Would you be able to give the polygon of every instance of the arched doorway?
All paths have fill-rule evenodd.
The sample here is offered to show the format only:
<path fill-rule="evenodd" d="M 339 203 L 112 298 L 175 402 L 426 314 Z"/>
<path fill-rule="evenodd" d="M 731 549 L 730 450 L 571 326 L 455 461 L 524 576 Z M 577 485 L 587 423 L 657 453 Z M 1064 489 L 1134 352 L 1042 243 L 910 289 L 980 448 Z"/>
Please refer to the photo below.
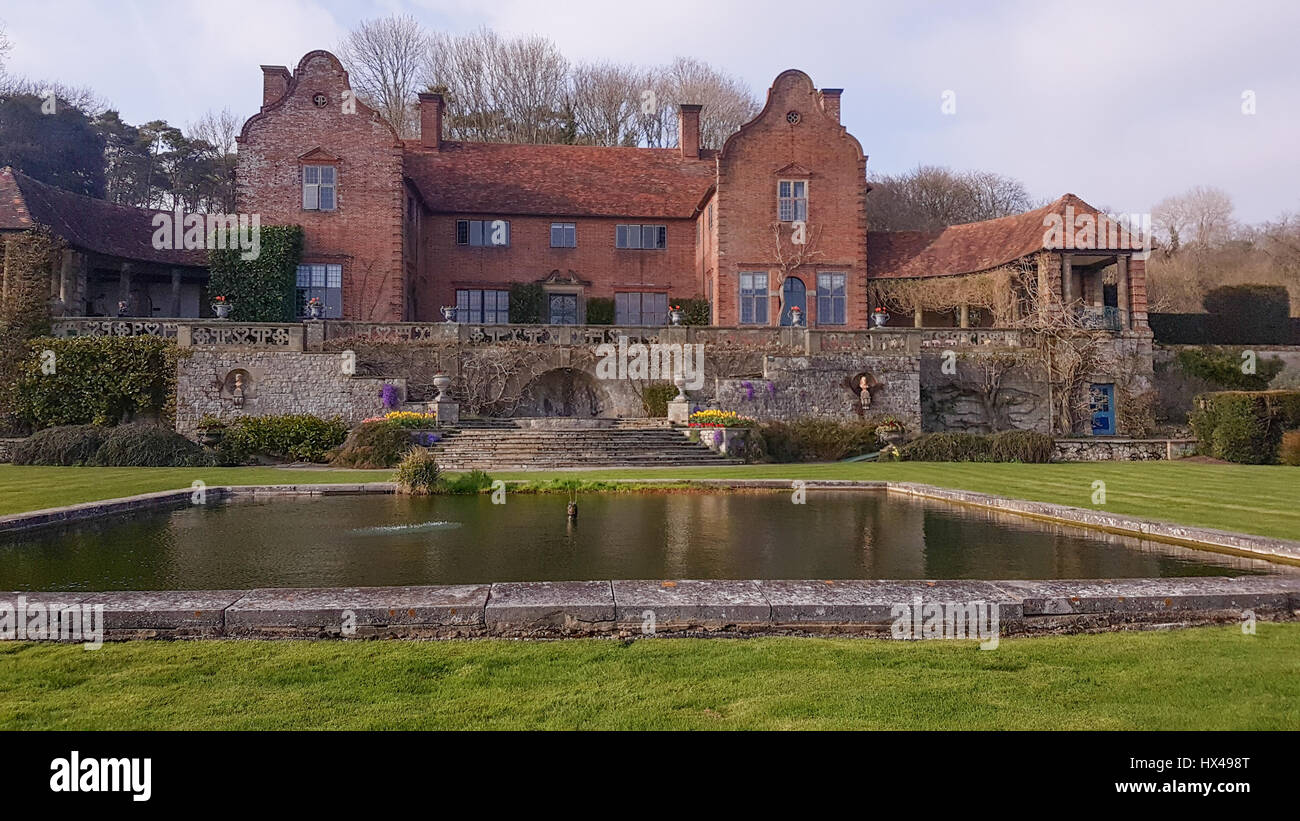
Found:
<path fill-rule="evenodd" d="M 805 325 L 807 316 L 806 303 L 806 287 L 800 278 L 793 276 L 788 276 L 783 285 L 783 308 L 780 322 L 781 326 L 790 326 L 792 322 L 791 308 L 798 307 L 805 319 Z"/>
<path fill-rule="evenodd" d="M 521 417 L 550 417 L 593 418 L 601 416 L 605 409 L 602 391 L 594 378 L 588 373 L 570 368 L 557 368 L 540 374 L 530 381 L 524 389 L 513 415 Z"/>

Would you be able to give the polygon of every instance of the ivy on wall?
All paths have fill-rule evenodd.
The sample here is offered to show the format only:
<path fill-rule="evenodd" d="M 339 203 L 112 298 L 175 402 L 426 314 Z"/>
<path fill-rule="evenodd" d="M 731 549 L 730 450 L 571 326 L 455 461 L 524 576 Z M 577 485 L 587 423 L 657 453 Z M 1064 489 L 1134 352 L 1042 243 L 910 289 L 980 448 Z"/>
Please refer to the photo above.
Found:
<path fill-rule="evenodd" d="M 286 226 L 265 226 L 260 228 L 260 249 L 256 258 L 244 260 L 241 256 L 245 252 L 238 249 L 217 249 L 209 252 L 210 283 L 209 292 L 214 296 L 224 296 L 232 305 L 231 318 L 238 321 L 251 322 L 287 322 L 296 319 L 295 293 L 297 272 L 303 245 L 303 231 L 300 225 Z"/>
<path fill-rule="evenodd" d="M 174 342 L 151 336 L 112 337 L 108 336 L 82 336 L 66 338 L 45 337 L 30 340 L 25 358 L 21 362 L 15 389 L 15 412 L 24 423 L 35 429 L 59 425 L 93 424 L 110 425 L 142 417 L 170 418 L 174 413 L 178 349 Z"/>
<path fill-rule="evenodd" d="M 540 324 L 544 322 L 545 291 L 539 283 L 516 283 L 511 286 L 509 294 L 509 322 L 516 324 Z"/>

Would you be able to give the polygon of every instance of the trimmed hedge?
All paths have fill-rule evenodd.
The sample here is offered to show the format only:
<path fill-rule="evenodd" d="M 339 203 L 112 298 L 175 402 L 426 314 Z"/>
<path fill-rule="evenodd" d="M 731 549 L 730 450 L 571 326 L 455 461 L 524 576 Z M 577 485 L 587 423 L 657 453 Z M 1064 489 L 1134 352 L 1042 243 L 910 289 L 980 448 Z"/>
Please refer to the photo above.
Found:
<path fill-rule="evenodd" d="M 231 319 L 246 322 L 290 322 L 297 317 L 296 293 L 297 269 L 303 248 L 303 229 L 297 225 L 260 227 L 259 255 L 254 259 L 242 260 L 240 249 L 216 249 L 209 252 L 210 281 L 208 292 L 214 296 L 225 296 L 231 305 Z"/>
<path fill-rule="evenodd" d="M 1245 284 L 1218 287 L 1204 294 L 1203 305 L 1208 313 L 1207 329 L 1210 339 L 1233 344 L 1288 343 L 1290 335 L 1290 302 L 1287 287 L 1279 285 Z"/>
<path fill-rule="evenodd" d="M 183 436 L 165 427 L 144 423 L 133 423 L 110 428 L 92 463 L 98 466 L 125 467 L 155 467 L 206 466 L 212 462 L 200 446 Z"/>
<path fill-rule="evenodd" d="M 508 316 L 511 324 L 540 324 L 544 322 L 546 292 L 539 283 L 514 283 L 510 289 L 508 299 Z"/>
<path fill-rule="evenodd" d="M 1180 350 L 1177 355 L 1178 366 L 1184 373 L 1228 390 L 1265 390 L 1270 382 L 1284 369 L 1285 363 L 1276 356 L 1268 358 L 1257 356 L 1255 365 L 1256 373 L 1248 374 L 1243 372 L 1243 349 L 1210 346 Z"/>
<path fill-rule="evenodd" d="M 899 452 L 900 459 L 907 461 L 962 462 L 1002 462 L 1049 463 L 1054 455 L 1055 442 L 1052 436 L 1038 432 L 1017 430 L 986 434 L 959 432 L 926 434 L 904 445 Z"/>
<path fill-rule="evenodd" d="M 109 336 L 80 336 L 67 338 L 42 337 L 31 341 L 16 384 L 15 411 L 22 421 L 36 429 L 53 426 L 88 424 L 112 425 L 142 415 L 156 415 L 169 419 L 174 406 L 178 349 L 173 342 L 150 336 L 113 337 Z M 53 352 L 52 360 L 44 351 Z"/>
<path fill-rule="evenodd" d="M 1281 464 L 1292 466 L 1300 466 L 1300 430 L 1292 430 L 1283 434 L 1279 451 L 1279 460 Z"/>
<path fill-rule="evenodd" d="M 43 429 L 15 444 L 11 456 L 13 465 L 37 465 L 76 466 L 92 464 L 97 453 L 109 429 L 103 426 L 91 425 L 71 425 Z"/>
<path fill-rule="evenodd" d="M 347 425 L 338 417 L 325 419 L 309 414 L 292 415 L 248 416 L 237 418 L 228 424 L 219 446 L 222 462 L 228 464 L 241 464 L 255 457 L 312 462 L 326 462 L 329 452 L 343 444 L 347 437 Z"/>
<path fill-rule="evenodd" d="M 1228 461 L 1249 464 L 1273 464 L 1277 462 L 1280 443 L 1284 431 L 1300 427 L 1300 391 L 1228 391 L 1200 395 L 1196 399 L 1196 410 L 1189 416 L 1189 422 L 1199 441 L 1199 451 L 1203 454 Z"/>
<path fill-rule="evenodd" d="M 364 469 L 381 469 L 395 467 L 413 446 L 410 432 L 389 420 L 363 422 L 352 430 L 341 447 L 331 453 L 329 461 L 332 466 Z"/>
<path fill-rule="evenodd" d="M 586 312 L 585 323 L 591 325 L 614 325 L 616 313 L 614 300 L 610 298 L 592 297 L 585 300 Z"/>
<path fill-rule="evenodd" d="M 818 461 L 836 461 L 878 451 L 881 445 L 876 433 L 877 421 L 842 421 L 819 418 L 809 418 L 791 422 L 768 422 L 757 427 L 765 460 L 783 463 Z"/>

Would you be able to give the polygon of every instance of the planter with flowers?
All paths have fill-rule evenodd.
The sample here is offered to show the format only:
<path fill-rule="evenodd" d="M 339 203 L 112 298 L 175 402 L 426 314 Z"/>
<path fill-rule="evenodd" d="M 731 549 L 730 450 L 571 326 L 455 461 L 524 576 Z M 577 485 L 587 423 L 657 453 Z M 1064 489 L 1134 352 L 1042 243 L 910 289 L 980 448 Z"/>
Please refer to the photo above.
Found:
<path fill-rule="evenodd" d="M 321 301 L 318 297 L 313 297 L 307 301 L 306 306 L 308 314 L 308 318 L 314 320 L 318 320 L 322 318 L 323 312 L 323 305 Z"/>
<path fill-rule="evenodd" d="M 211 307 L 216 319 L 223 320 L 228 319 L 233 306 L 224 295 L 219 295 L 214 297 Z"/>
<path fill-rule="evenodd" d="M 675 326 L 680 325 L 684 315 L 682 307 L 679 305 L 674 305 L 669 307 L 669 317 L 671 324 Z"/>
<path fill-rule="evenodd" d="M 882 444 L 896 448 L 905 442 L 906 435 L 903 423 L 895 417 L 887 416 L 882 419 L 877 426 L 875 432 Z"/>
<path fill-rule="evenodd" d="M 803 324 L 803 309 L 797 306 L 790 307 L 791 325 L 794 327 L 801 327 Z"/>
<path fill-rule="evenodd" d="M 879 328 L 884 327 L 888 322 L 890 318 L 889 312 L 883 307 L 876 307 L 871 314 L 871 320 L 874 327 Z"/>
<path fill-rule="evenodd" d="M 690 415 L 686 432 L 687 439 L 706 445 L 709 449 L 725 456 L 736 458 L 747 458 L 751 450 L 751 441 L 758 424 L 754 418 L 742 416 L 734 412 L 714 409 L 698 410 Z"/>

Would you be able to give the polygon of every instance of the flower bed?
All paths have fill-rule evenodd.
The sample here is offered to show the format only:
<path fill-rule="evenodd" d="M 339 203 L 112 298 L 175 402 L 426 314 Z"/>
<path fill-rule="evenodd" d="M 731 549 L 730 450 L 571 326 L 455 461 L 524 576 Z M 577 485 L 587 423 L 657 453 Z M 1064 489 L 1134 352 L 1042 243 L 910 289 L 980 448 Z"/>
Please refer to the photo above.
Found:
<path fill-rule="evenodd" d="M 691 414 L 688 420 L 689 427 L 704 428 L 750 428 L 758 426 L 756 420 L 750 417 L 741 416 L 733 411 L 726 411 L 714 409 L 698 410 Z"/>
<path fill-rule="evenodd" d="M 387 421 L 407 429 L 417 429 L 435 427 L 437 422 L 436 414 L 407 411 L 392 411 L 381 417 L 372 417 L 362 421 L 367 422 Z"/>

